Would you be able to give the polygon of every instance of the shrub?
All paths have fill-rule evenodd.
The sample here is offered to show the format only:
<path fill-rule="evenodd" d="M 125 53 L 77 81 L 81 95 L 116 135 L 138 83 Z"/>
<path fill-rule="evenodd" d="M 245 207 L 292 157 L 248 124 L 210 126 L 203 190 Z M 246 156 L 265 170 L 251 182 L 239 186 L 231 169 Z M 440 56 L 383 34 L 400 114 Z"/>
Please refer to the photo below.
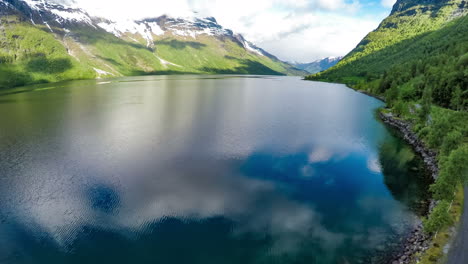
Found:
<path fill-rule="evenodd" d="M 452 218 L 451 218 L 449 213 L 450 203 L 446 201 L 440 201 L 434 209 L 429 217 L 429 218 L 423 220 L 423 222 L 424 230 L 429 233 L 433 233 L 437 232 L 443 228 L 448 226 L 452 224 L 453 222 Z"/>

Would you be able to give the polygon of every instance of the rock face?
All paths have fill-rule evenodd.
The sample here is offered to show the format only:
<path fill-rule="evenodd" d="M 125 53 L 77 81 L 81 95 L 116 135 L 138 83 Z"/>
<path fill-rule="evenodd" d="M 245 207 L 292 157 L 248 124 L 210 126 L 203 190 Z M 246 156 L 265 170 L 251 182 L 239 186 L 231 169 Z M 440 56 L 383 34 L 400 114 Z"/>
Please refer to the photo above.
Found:
<path fill-rule="evenodd" d="M 452 0 L 397 0 L 392 10 L 392 13 L 400 12 L 419 5 L 422 5 L 426 7 L 443 5 L 448 3 Z"/>
<path fill-rule="evenodd" d="M 447 6 L 455 6 L 454 10 L 450 16 L 448 16 L 449 20 L 465 15 L 468 11 L 467 9 L 468 5 L 468 1 L 466 0 L 459 1 L 447 0 L 398 0 L 395 4 L 392 10 L 391 15 L 396 14 L 400 16 L 413 16 L 419 13 L 429 13 L 435 17 L 440 9 Z"/>
<path fill-rule="evenodd" d="M 437 179 L 439 170 L 437 160 L 437 153 L 429 149 L 425 145 L 412 130 L 411 124 L 396 118 L 391 113 L 380 113 L 380 117 L 383 121 L 385 123 L 399 130 L 403 137 L 423 159 L 427 169 L 431 172 L 431 176 L 434 180 Z M 431 237 L 424 233 L 422 223 L 419 223 L 409 235 L 403 244 L 400 253 L 394 256 L 393 260 L 389 261 L 389 264 L 410 264 L 417 260 L 415 255 L 428 249 Z M 435 205 L 435 201 L 431 200 L 428 214 L 431 212 Z"/>

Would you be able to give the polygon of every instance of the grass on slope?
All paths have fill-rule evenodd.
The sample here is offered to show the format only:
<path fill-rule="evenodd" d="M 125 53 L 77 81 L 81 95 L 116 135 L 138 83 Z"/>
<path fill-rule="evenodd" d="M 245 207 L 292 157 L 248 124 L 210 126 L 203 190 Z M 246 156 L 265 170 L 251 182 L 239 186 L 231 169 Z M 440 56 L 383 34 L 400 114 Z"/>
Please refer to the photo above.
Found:
<path fill-rule="evenodd" d="M 287 69 L 277 62 L 273 62 L 270 58 L 251 54 L 238 44 L 228 39 L 220 40 L 216 38 L 205 36 L 198 36 L 196 41 L 188 41 L 181 38 L 163 38 L 155 41 L 157 55 L 165 60 L 180 66 L 168 65 L 169 68 L 174 71 L 183 71 L 201 73 L 215 73 L 263 74 L 284 75 Z"/>
<path fill-rule="evenodd" d="M 128 42 L 118 38 L 113 35 L 101 30 L 92 30 L 88 27 L 85 28 L 76 28 L 72 30 L 73 34 L 71 37 L 75 43 L 80 43 L 81 45 L 78 50 L 83 56 L 82 61 L 90 64 L 97 68 L 110 72 L 116 72 L 123 76 L 142 75 L 165 69 L 159 59 L 153 54 L 153 50 L 137 42 Z"/>
<path fill-rule="evenodd" d="M 124 40 L 102 30 L 83 26 L 76 26 L 66 30 L 58 28 L 52 28 L 53 32 L 44 25 L 33 25 L 15 16 L 2 16 L 0 20 L 0 88 L 5 88 L 37 83 L 77 79 L 90 79 L 98 77 L 108 77 L 153 74 L 180 74 L 184 73 L 203 74 L 255 74 L 284 75 L 288 73 L 299 73 L 288 65 L 280 61 L 248 52 L 238 43 L 228 39 L 220 39 L 208 36 L 199 36 L 195 39 L 170 36 L 164 36 L 148 47 L 146 41 L 141 36 Z"/>
<path fill-rule="evenodd" d="M 49 82 L 55 82 L 63 80 L 95 78 L 96 75 L 93 69 L 82 65 L 76 60 L 68 55 L 66 48 L 51 34 L 44 31 L 45 29 L 30 26 L 30 25 L 20 21 L 16 17 L 10 16 L 0 18 L 0 88 L 19 86 L 32 83 Z"/>
<path fill-rule="evenodd" d="M 330 70 L 313 76 L 309 76 L 308 79 L 344 82 L 358 89 L 380 95 L 385 95 L 392 106 L 392 100 L 415 101 L 419 100 L 422 96 L 424 89 L 430 89 L 435 103 L 440 106 L 455 109 L 466 109 L 468 96 L 467 90 L 468 84 L 468 33 L 468 17 L 465 16 L 449 23 L 445 28 L 424 34 L 388 47 L 366 56 L 352 63 L 342 66 L 335 67 Z M 454 100 L 454 96 L 459 99 Z"/>
<path fill-rule="evenodd" d="M 418 47 L 409 47 L 414 43 L 416 43 L 428 33 L 435 31 L 446 26 L 448 21 L 453 20 L 455 12 L 467 12 L 466 7 L 461 7 L 463 0 L 452 0 L 450 1 L 442 1 L 438 4 L 428 6 L 416 5 L 407 10 L 394 13 L 383 21 L 380 25 L 378 29 L 368 34 L 358 45 L 355 49 L 338 63 L 338 65 L 316 76 L 311 76 L 310 78 L 319 78 L 331 80 L 345 80 L 350 77 L 352 83 L 354 77 L 376 79 L 387 69 L 392 66 L 410 60 L 404 56 L 412 55 L 413 51 L 400 54 L 408 48 L 415 49 L 419 56 L 424 49 L 424 46 Z"/>

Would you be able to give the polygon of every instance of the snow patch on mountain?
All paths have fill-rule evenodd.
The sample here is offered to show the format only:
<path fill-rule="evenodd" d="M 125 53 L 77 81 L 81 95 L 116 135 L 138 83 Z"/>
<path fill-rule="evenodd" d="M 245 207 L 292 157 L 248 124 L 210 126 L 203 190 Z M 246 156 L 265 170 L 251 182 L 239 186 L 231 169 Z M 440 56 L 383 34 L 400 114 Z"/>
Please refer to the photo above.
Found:
<path fill-rule="evenodd" d="M 76 6 L 59 4 L 45 0 L 19 0 L 29 6 L 30 10 L 25 13 L 30 20 L 32 24 L 39 23 L 45 25 L 52 33 L 56 27 L 64 29 L 69 27 L 70 24 L 87 25 L 97 29 L 99 28 L 114 35 L 119 38 L 128 39 L 137 42 L 145 39 L 147 47 L 154 47 L 155 38 L 162 35 L 175 36 L 197 39 L 197 37 L 202 35 L 214 37 L 222 39 L 226 38 L 236 41 L 249 52 L 262 56 L 274 57 L 246 40 L 241 35 L 232 33 L 234 32 L 224 28 L 218 24 L 215 18 L 211 17 L 202 18 L 194 16 L 190 17 L 176 18 L 165 16 L 154 18 L 150 18 L 138 21 L 127 19 L 116 21 L 105 18 L 92 17 L 85 11 Z M 6 0 L 0 0 L 3 4 Z"/>
<path fill-rule="evenodd" d="M 115 21 L 117 22 L 109 21 L 105 21 L 97 24 L 99 27 L 112 34 L 119 38 L 123 36 L 127 33 L 136 35 L 140 35 L 142 38 L 146 40 L 148 47 L 154 45 L 154 40 L 153 35 L 157 35 L 156 36 L 164 34 L 164 32 L 155 22 L 149 23 L 141 22 L 137 22 L 129 20 L 124 20 L 120 21 Z"/>
<path fill-rule="evenodd" d="M 45 25 L 50 29 L 50 21 L 44 21 L 43 13 L 47 13 L 53 16 L 53 20 L 59 24 L 63 24 L 67 22 L 84 23 L 91 26 L 95 28 L 91 17 L 87 13 L 80 9 L 66 7 L 62 5 L 56 4 L 43 0 L 21 0 L 29 6 L 33 12 L 36 12 L 43 21 L 41 22 Z M 33 24 L 36 24 L 33 18 L 33 13 L 30 14 L 30 19 Z"/>
<path fill-rule="evenodd" d="M 199 35 L 218 36 L 232 36 L 232 31 L 225 29 L 217 23 L 214 18 L 197 18 L 193 17 L 177 18 L 172 18 L 165 16 L 155 19 L 158 21 L 159 25 L 175 35 L 186 37 L 190 37 L 195 38 Z"/>
<path fill-rule="evenodd" d="M 8 7 L 11 7 L 10 3 L 7 2 L 3 0 L 0 0 L 0 3 L 3 4 Z"/>
<path fill-rule="evenodd" d="M 265 54 L 263 50 L 257 47 L 253 44 L 246 40 L 242 35 L 238 34 L 237 33 L 234 37 L 240 42 L 245 49 L 253 53 L 255 53 L 261 56 L 265 56 Z"/>
<path fill-rule="evenodd" d="M 50 11 L 62 19 L 62 21 L 58 20 L 56 21 L 60 23 L 61 23 L 65 21 L 72 21 L 83 22 L 94 27 L 94 25 L 90 17 L 85 13 L 84 13 L 77 11 L 67 10 L 51 9 Z"/>
<path fill-rule="evenodd" d="M 193 17 L 177 18 L 163 16 L 161 17 L 138 21 L 128 20 L 117 21 L 103 20 L 97 24 L 98 26 L 108 32 L 120 38 L 126 36 L 130 38 L 132 37 L 127 34 L 139 35 L 147 41 L 147 46 L 153 46 L 153 41 L 155 36 L 160 36 L 166 34 L 171 34 L 175 36 L 186 37 L 196 39 L 199 35 L 216 36 L 220 37 L 225 36 L 233 37 L 232 31 L 225 29 L 217 23 L 214 18 L 197 18 Z M 249 51 L 258 53 L 259 52 L 249 45 L 244 45 L 250 48 Z"/>
<path fill-rule="evenodd" d="M 167 68 L 168 65 L 170 65 L 178 67 L 182 67 L 183 66 L 170 62 L 165 60 L 160 57 L 155 55 L 159 60 L 164 67 Z"/>
<path fill-rule="evenodd" d="M 152 33 L 156 35 L 164 35 L 164 32 L 159 25 L 155 22 L 148 22 L 147 24 L 151 30 Z"/>
<path fill-rule="evenodd" d="M 250 51 L 258 54 L 262 56 L 264 56 L 264 55 L 260 50 L 255 48 L 251 46 L 249 42 L 246 41 L 244 45 L 245 48 Z"/>
<path fill-rule="evenodd" d="M 101 78 L 103 77 L 101 76 L 115 76 L 114 74 L 103 70 L 97 68 L 93 68 L 98 75 L 97 79 L 98 77 L 98 79 Z"/>
<path fill-rule="evenodd" d="M 39 10 L 46 5 L 46 2 L 43 0 L 21 0 L 24 2 L 30 7 L 33 9 L 38 10 Z"/>

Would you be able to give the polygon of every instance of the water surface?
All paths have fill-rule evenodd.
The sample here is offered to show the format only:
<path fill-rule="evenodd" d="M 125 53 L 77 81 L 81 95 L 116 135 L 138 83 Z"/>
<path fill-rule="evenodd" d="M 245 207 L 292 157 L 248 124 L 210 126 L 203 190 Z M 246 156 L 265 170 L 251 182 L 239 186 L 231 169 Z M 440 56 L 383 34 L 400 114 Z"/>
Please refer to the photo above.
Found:
<path fill-rule="evenodd" d="M 290 77 L 222 76 L 159 76 L 126 78 L 103 81 L 83 81 L 28 87 L 5 91 L 0 98 L 0 263 L 30 264 L 87 263 L 214 263 L 301 263 L 316 264 L 375 263 L 398 248 L 400 240 L 417 220 L 427 196 L 427 185 L 420 161 L 411 149 L 375 119 L 375 109 L 383 105 L 380 101 L 347 89 L 344 85 L 309 82 Z"/>

